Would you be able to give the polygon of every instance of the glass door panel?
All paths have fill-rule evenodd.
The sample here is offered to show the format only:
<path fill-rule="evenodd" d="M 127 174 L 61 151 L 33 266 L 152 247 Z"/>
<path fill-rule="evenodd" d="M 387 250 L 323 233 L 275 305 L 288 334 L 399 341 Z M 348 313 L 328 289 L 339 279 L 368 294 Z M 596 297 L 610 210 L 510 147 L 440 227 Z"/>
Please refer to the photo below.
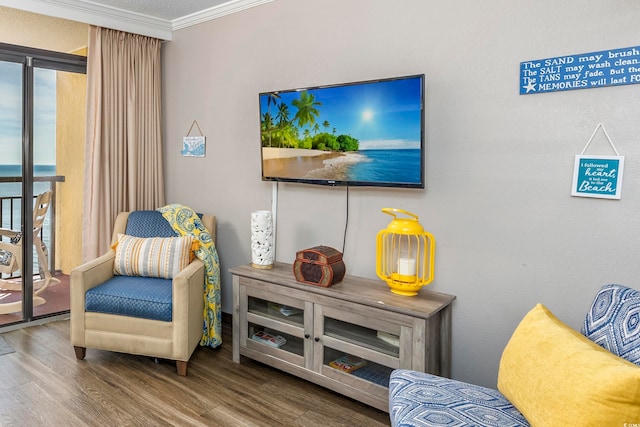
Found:
<path fill-rule="evenodd" d="M 247 317 L 249 321 L 248 334 L 247 338 L 251 341 L 261 345 L 291 353 L 297 356 L 304 357 L 304 309 L 282 303 L 251 296 L 249 296 Z"/>
<path fill-rule="evenodd" d="M 302 357 L 304 353 L 304 344 L 302 338 L 288 334 L 277 329 L 266 327 L 262 325 L 250 322 L 249 325 L 249 338 L 254 342 L 273 348 L 276 348 Z"/>
<path fill-rule="evenodd" d="M 0 43 L 0 227 L 22 233 L 19 240 L 15 234 L 2 238 L 4 242 L 13 237 L 22 247 L 14 265 L 1 266 L 11 258 L 0 250 L 0 326 L 69 311 L 68 273 L 81 263 L 81 223 L 84 163 L 84 122 L 86 106 L 86 57 Z M 10 281 L 17 281 L 20 285 L 12 285 Z M 2 243 L 7 251 L 9 243 Z"/>
<path fill-rule="evenodd" d="M 302 328 L 304 325 L 304 309 L 302 309 L 255 297 L 249 296 L 249 312 L 275 320 L 296 326 Z"/>
<path fill-rule="evenodd" d="M 398 324 L 377 318 L 365 316 L 352 312 L 323 306 L 318 312 L 319 321 L 323 323 L 322 350 L 322 372 L 326 375 L 351 384 L 355 387 L 369 387 L 373 393 L 385 393 L 377 387 L 388 387 L 390 375 L 393 369 L 400 367 L 400 339 L 401 329 Z"/>
<path fill-rule="evenodd" d="M 0 253 L 0 323 L 9 323 L 23 320 L 22 306 L 23 296 L 20 273 L 22 269 L 20 261 L 22 257 L 21 248 L 17 244 L 22 222 L 21 204 L 22 196 L 22 178 L 23 96 L 23 64 L 14 62 L 0 61 L 0 154 L 0 221 L 0 226 L 3 230 L 2 235 Z"/>
<path fill-rule="evenodd" d="M 77 225 L 82 223 L 83 165 L 86 98 L 86 74 L 35 67 L 34 72 L 34 118 L 33 169 L 34 173 L 33 190 L 34 196 L 52 190 L 52 200 L 46 215 L 41 237 L 46 260 L 44 266 L 34 262 L 34 271 L 37 280 L 44 281 L 43 274 L 49 274 L 54 278 L 45 284 L 46 288 L 38 294 L 47 301 L 34 309 L 34 317 L 44 316 L 66 311 L 70 308 L 69 291 L 69 273 L 75 267 L 81 264 L 82 249 L 81 228 Z"/>
<path fill-rule="evenodd" d="M 389 384 L 389 379 L 393 368 L 377 363 L 371 360 L 341 351 L 325 346 L 324 349 L 324 364 L 337 371 L 346 374 L 350 374 L 356 377 L 373 383 L 388 388 Z"/>
<path fill-rule="evenodd" d="M 33 72 L 33 170 L 32 190 L 34 201 L 38 201 L 38 196 L 51 192 L 46 207 L 42 206 L 44 213 L 44 220 L 40 226 L 38 216 L 33 215 L 34 229 L 40 229 L 38 233 L 34 233 L 33 258 L 33 280 L 34 296 L 33 313 L 34 317 L 70 309 L 68 300 L 62 302 L 62 308 L 56 300 L 54 287 L 61 282 L 56 276 L 55 268 L 52 262 L 55 254 L 55 230 L 53 226 L 55 213 L 56 173 L 57 79 L 57 71 L 53 70 L 34 67 Z M 41 208 L 34 205 L 34 209 Z"/>
<path fill-rule="evenodd" d="M 325 319 L 325 334 L 332 337 L 383 353 L 399 358 L 399 336 L 394 334 L 376 330 L 335 319 L 327 317 Z"/>

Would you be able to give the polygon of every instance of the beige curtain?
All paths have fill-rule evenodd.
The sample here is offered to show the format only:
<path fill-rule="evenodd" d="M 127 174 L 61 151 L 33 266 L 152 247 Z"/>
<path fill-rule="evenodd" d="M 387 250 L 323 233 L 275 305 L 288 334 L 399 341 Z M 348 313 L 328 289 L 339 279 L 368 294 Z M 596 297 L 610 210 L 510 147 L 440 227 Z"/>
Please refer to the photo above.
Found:
<path fill-rule="evenodd" d="M 93 26 L 89 26 L 89 35 L 87 78 L 87 113 L 85 167 L 85 186 L 83 220 L 83 260 L 87 261 L 101 255 L 109 248 L 113 224 L 118 213 L 124 211 L 159 208 L 165 204 L 162 150 L 161 145 L 161 64 L 160 60 L 161 40 Z"/>

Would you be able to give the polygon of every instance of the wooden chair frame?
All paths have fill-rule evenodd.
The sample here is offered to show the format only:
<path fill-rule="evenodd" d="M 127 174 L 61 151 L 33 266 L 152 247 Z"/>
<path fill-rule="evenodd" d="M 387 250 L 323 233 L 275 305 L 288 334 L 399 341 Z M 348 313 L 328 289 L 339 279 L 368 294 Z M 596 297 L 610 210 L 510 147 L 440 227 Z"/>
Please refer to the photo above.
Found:
<path fill-rule="evenodd" d="M 53 283 L 57 283 L 61 281 L 52 275 L 48 265 L 48 257 L 45 251 L 46 249 L 41 237 L 43 224 L 52 199 L 52 189 L 39 194 L 36 198 L 33 210 L 33 240 L 40 269 L 40 279 L 34 279 L 33 284 L 34 294 L 33 303 L 34 307 L 44 304 L 46 300 L 39 295 Z M 17 271 L 21 271 L 23 262 L 23 244 L 22 232 L 8 229 L 0 228 L 0 237 L 7 238 L 11 241 L 0 241 L 0 250 L 4 251 L 6 263 L 0 263 L 0 273 L 12 275 Z M 0 278 L 0 289 L 10 291 L 23 291 L 22 273 L 20 277 Z M 0 304 L 0 314 L 16 313 L 22 310 L 22 300 Z"/>

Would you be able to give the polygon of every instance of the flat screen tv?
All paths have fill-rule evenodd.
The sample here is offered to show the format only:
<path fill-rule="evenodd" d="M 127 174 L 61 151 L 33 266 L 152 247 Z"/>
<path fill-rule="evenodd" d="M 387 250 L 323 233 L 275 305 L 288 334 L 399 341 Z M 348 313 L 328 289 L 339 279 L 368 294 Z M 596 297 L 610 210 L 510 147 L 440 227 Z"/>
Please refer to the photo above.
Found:
<path fill-rule="evenodd" d="M 325 86 L 259 93 L 262 176 L 263 181 L 295 182 L 335 186 L 359 186 L 424 188 L 425 153 L 424 130 L 424 75 L 408 76 Z"/>

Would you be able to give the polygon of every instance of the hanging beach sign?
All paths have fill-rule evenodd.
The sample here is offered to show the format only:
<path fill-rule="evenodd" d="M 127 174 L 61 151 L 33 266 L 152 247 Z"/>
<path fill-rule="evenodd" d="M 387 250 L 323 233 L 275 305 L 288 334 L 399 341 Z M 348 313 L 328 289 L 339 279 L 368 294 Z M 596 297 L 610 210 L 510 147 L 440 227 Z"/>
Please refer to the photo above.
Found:
<path fill-rule="evenodd" d="M 187 134 L 183 139 L 183 148 L 181 152 L 182 156 L 189 157 L 205 157 L 205 137 L 202 132 L 196 120 L 194 120 Z M 190 136 L 191 132 L 195 124 L 201 136 Z"/>
<path fill-rule="evenodd" d="M 621 199 L 622 180 L 624 165 L 624 156 L 620 156 L 613 143 L 602 124 L 598 124 L 595 130 L 583 150 L 581 154 L 575 156 L 574 171 L 571 196 L 617 199 Z M 586 155 L 585 153 L 599 129 L 601 128 L 616 156 L 606 155 Z"/>
<path fill-rule="evenodd" d="M 593 88 L 634 84 L 640 84 L 640 46 L 630 47 L 596 52 L 525 61 L 520 63 L 520 95 L 525 95 L 568 90 Z"/>

